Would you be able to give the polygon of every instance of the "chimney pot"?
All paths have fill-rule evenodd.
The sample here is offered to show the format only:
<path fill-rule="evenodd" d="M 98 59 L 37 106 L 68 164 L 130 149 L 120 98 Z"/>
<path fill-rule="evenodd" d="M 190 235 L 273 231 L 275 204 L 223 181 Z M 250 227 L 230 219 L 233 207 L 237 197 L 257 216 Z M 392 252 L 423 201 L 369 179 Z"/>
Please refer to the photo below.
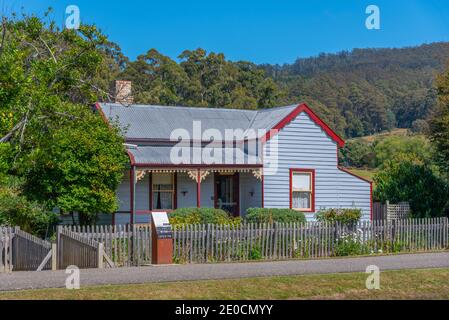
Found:
<path fill-rule="evenodd" d="M 116 88 L 115 95 L 115 102 L 117 103 L 124 104 L 128 105 L 133 103 L 132 88 L 132 81 L 118 80 L 115 83 L 115 90 Z"/>

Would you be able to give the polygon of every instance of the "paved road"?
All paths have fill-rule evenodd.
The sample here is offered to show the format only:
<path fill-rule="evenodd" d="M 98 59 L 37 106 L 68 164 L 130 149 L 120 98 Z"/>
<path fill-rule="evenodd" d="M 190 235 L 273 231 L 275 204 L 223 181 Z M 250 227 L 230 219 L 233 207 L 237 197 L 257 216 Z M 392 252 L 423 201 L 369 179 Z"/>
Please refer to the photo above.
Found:
<path fill-rule="evenodd" d="M 382 270 L 426 268 L 449 268 L 449 252 L 443 253 L 434 253 L 403 255 L 353 258 L 328 259 L 318 260 L 239 263 L 188 265 L 154 266 L 110 269 L 97 269 L 81 270 L 81 286 L 112 284 L 124 284 L 197 280 L 214 279 L 230 279 L 252 277 L 311 274 L 339 273 L 356 272 L 365 272 L 367 265 L 376 265 Z M 65 280 L 67 276 L 63 270 L 58 271 L 28 272 L 14 272 L 10 274 L 0 274 L 0 291 L 26 289 L 49 288 L 65 287 Z"/>

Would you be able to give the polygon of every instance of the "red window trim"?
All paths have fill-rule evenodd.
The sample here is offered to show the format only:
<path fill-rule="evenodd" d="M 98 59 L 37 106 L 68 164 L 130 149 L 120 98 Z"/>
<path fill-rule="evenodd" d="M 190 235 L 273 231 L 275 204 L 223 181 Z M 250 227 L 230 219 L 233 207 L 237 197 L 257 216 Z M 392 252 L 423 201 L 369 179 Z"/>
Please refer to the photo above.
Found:
<path fill-rule="evenodd" d="M 315 211 L 315 173 L 315 169 L 295 168 L 291 168 L 289 177 L 290 177 L 289 193 L 290 203 L 290 209 L 299 210 L 297 211 L 308 213 L 314 213 Z M 297 172 L 311 173 L 312 179 L 312 193 L 311 206 L 311 210 L 302 210 L 294 209 L 292 206 L 292 185 L 293 175 L 296 171 Z"/>

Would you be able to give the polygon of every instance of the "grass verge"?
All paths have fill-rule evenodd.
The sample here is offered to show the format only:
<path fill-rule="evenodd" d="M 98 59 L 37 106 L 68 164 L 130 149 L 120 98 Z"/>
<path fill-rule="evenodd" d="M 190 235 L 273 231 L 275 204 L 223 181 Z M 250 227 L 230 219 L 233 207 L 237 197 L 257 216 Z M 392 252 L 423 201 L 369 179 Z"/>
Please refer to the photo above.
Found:
<path fill-rule="evenodd" d="M 86 287 L 79 290 L 53 289 L 32 290 L 0 293 L 0 300 L 11 299 L 149 299 L 240 299 L 248 300 L 263 299 L 449 299 L 449 269 L 421 269 L 419 270 L 385 271 L 381 273 L 380 290 L 367 290 L 365 286 L 367 275 L 362 273 L 270 277 L 228 280 L 218 280 L 139 284 L 129 285 L 115 285 Z"/>

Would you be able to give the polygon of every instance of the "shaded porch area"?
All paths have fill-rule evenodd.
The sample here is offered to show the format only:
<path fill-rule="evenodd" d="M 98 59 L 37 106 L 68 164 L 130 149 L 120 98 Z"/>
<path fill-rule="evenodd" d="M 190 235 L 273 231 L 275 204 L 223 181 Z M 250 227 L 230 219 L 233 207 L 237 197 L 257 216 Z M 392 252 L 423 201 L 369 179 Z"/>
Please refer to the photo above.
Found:
<path fill-rule="evenodd" d="M 248 208 L 255 207 L 263 207 L 262 167 L 258 166 L 236 166 L 232 167 L 202 167 L 198 168 L 166 167 L 132 167 L 118 189 L 119 209 L 114 215 L 113 224 L 142 223 L 148 223 L 151 211 L 165 211 L 170 212 L 178 208 L 204 207 L 222 209 L 234 216 L 244 216 Z"/>

